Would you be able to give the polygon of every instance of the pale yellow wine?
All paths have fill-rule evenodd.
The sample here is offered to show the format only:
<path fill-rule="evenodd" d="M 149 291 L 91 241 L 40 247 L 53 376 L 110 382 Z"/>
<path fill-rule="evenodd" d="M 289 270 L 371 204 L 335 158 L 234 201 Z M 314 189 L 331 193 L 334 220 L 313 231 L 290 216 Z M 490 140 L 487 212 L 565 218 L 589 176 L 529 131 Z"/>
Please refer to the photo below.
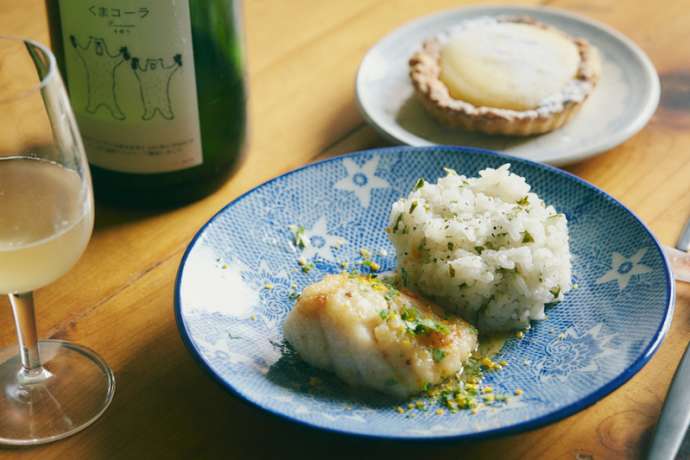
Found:
<path fill-rule="evenodd" d="M 80 257 L 87 245 L 93 226 L 93 205 L 82 185 L 81 177 L 75 172 L 50 161 L 30 158 L 10 157 L 0 159 L 0 293 L 18 293 L 30 291 L 44 286 L 54 281 L 68 271 Z"/>

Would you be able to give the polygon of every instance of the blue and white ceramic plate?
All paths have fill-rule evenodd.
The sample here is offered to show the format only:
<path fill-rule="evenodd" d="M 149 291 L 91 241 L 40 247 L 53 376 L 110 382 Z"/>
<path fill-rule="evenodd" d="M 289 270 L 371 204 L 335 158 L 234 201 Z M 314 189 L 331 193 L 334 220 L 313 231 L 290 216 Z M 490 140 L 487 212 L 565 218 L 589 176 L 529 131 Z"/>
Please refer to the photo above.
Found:
<path fill-rule="evenodd" d="M 657 241 L 636 216 L 604 192 L 570 174 L 544 165 L 477 149 L 436 146 L 424 148 L 398 147 L 360 152 L 305 166 L 261 185 L 226 206 L 199 231 L 184 255 L 176 285 L 176 314 L 181 335 L 194 356 L 211 375 L 232 393 L 264 410 L 313 427 L 362 436 L 411 439 L 470 438 L 530 429 L 563 418 L 592 404 L 630 379 L 654 354 L 669 327 L 674 295 L 669 268 Z M 294 294 L 326 274 L 340 271 L 340 261 L 360 261 L 359 248 L 370 248 L 384 270 L 395 269 L 395 254 L 384 230 L 392 202 L 407 193 L 420 176 L 432 181 L 444 175 L 444 165 L 466 175 L 476 175 L 482 168 L 499 166 L 507 162 L 532 185 L 534 191 L 568 217 L 575 282 L 580 286 L 568 294 L 565 301 L 549 310 L 549 319 L 535 324 L 522 340 L 510 339 L 496 359 L 511 363 L 500 372 L 488 373 L 486 382 L 502 393 L 521 387 L 525 394 L 506 403 L 471 415 L 469 411 L 436 415 L 431 409 L 412 418 L 395 412 L 396 403 L 374 393 L 354 393 L 334 377 L 304 364 L 285 344 L 281 326 L 294 303 Z M 302 251 L 292 246 L 291 224 L 303 225 L 310 244 Z M 296 262 L 305 256 L 316 268 L 304 274 Z"/>
<path fill-rule="evenodd" d="M 420 18 L 393 31 L 371 48 L 361 62 L 356 81 L 356 95 L 363 116 L 382 134 L 395 142 L 415 146 L 442 144 L 473 146 L 497 150 L 536 161 L 557 165 L 568 164 L 603 152 L 620 144 L 640 130 L 652 116 L 659 102 L 660 88 L 658 76 L 651 61 L 636 44 L 619 32 L 603 24 L 563 10 L 542 7 L 481 5 L 455 9 Z M 527 15 L 560 29 L 574 36 L 583 37 L 599 49 L 602 59 L 602 72 L 597 87 L 578 113 L 563 127 L 548 134 L 526 137 L 488 136 L 445 127 L 436 122 L 417 101 L 408 74 L 408 60 L 424 40 L 450 28 L 465 20 L 483 16 L 496 16 L 500 15 L 519 16 Z"/>

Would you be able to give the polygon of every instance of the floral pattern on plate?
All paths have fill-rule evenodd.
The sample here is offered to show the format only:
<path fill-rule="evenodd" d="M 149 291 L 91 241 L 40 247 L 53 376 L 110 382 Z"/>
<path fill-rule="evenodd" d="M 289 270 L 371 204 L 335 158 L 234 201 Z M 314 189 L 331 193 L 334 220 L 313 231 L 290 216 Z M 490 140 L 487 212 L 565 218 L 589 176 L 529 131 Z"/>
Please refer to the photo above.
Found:
<path fill-rule="evenodd" d="M 361 152 L 312 164 L 277 178 L 257 188 L 225 207 L 203 227 L 189 246 L 179 269 L 176 291 L 176 313 L 181 334 L 194 356 L 209 373 L 233 393 L 265 410 L 311 426 L 364 436 L 414 439 L 475 437 L 523 430 L 554 421 L 590 405 L 628 380 L 648 361 L 668 330 L 674 292 L 667 263 L 654 237 L 632 213 L 603 192 L 573 176 L 550 167 L 482 150 L 439 146 L 424 148 L 398 147 Z M 502 371 L 488 373 L 485 382 L 504 394 L 522 388 L 523 395 L 472 414 L 468 411 L 437 415 L 433 409 L 402 415 L 394 411 L 399 402 L 377 394 L 351 390 L 331 374 L 314 369 L 302 362 L 284 341 L 281 326 L 299 291 L 327 273 L 340 272 L 345 261 L 354 269 L 363 261 L 361 250 L 366 247 L 383 272 L 395 268 L 395 255 L 384 231 L 392 202 L 408 192 L 420 176 L 432 182 L 444 175 L 443 166 L 472 177 L 485 168 L 511 162 L 513 171 L 525 177 L 537 194 L 568 216 L 574 277 L 578 287 L 566 295 L 565 301 L 547 310 L 548 320 L 535 323 L 522 340 L 509 339 L 496 359 L 510 363 Z M 301 227 L 304 247 L 295 244 L 294 229 Z"/>

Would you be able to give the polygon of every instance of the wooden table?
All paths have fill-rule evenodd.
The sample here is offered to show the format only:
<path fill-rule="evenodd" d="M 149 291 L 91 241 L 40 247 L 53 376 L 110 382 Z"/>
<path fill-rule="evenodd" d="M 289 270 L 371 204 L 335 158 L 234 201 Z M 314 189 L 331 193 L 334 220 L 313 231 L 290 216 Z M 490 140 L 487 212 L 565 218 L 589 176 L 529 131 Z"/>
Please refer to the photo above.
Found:
<path fill-rule="evenodd" d="M 384 145 L 384 141 L 361 119 L 354 98 L 354 78 L 359 62 L 368 48 L 390 31 L 415 17 L 468 2 L 453 0 L 324 1 L 318 0 L 246 0 L 244 5 L 249 64 L 251 131 L 247 161 L 233 178 L 212 196 L 186 207 L 166 212 L 134 212 L 98 206 L 95 232 L 85 255 L 69 274 L 37 294 L 40 336 L 77 341 L 98 351 L 114 369 L 118 387 L 113 404 L 102 419 L 82 433 L 61 442 L 36 448 L 0 450 L 0 458 L 199 458 L 360 457 L 366 455 L 424 458 L 639 458 L 646 447 L 671 378 L 690 335 L 690 286 L 678 284 L 675 316 L 669 336 L 649 364 L 627 384 L 592 407 L 562 421 L 528 433 L 479 442 L 426 445 L 355 440 L 297 427 L 250 408 L 221 389 L 198 367 L 180 341 L 173 315 L 173 281 L 183 250 L 199 226 L 228 201 L 265 180 L 310 161 L 358 149 Z M 573 11 L 606 23 L 628 35 L 649 54 L 661 75 L 662 103 L 649 125 L 631 140 L 602 156 L 571 166 L 567 169 L 599 186 L 633 209 L 664 243 L 673 244 L 690 212 L 690 5 L 687 0 L 640 1 L 634 0 L 547 0 L 540 3 Z M 0 33 L 26 36 L 48 42 L 43 0 L 1 1 L 0 6 Z M 0 305 L 0 346 L 15 342 L 9 306 Z"/>

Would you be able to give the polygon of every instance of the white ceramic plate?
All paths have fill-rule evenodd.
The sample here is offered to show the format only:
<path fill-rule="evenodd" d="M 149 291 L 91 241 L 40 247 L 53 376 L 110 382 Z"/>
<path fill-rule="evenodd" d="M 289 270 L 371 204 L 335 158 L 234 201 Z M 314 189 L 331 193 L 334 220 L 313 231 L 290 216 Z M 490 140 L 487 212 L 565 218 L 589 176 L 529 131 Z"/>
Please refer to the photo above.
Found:
<path fill-rule="evenodd" d="M 654 113 L 659 101 L 660 89 L 658 76 L 649 58 L 627 37 L 605 25 L 559 10 L 547 8 L 495 6 L 483 6 L 457 9 L 421 18 L 396 30 L 377 43 L 363 59 L 356 80 L 356 90 L 359 106 L 365 118 L 384 135 L 395 142 L 415 146 L 442 144 L 472 146 L 494 149 L 532 160 L 558 165 L 570 163 L 601 153 L 622 143 L 642 128 Z M 600 50 L 603 62 L 601 79 L 594 92 L 576 116 L 560 129 L 548 134 L 524 138 L 480 135 L 443 127 L 434 120 L 415 99 L 408 75 L 408 59 L 424 40 L 466 19 L 489 15 L 527 15 L 558 28 L 572 35 L 585 38 Z"/>

